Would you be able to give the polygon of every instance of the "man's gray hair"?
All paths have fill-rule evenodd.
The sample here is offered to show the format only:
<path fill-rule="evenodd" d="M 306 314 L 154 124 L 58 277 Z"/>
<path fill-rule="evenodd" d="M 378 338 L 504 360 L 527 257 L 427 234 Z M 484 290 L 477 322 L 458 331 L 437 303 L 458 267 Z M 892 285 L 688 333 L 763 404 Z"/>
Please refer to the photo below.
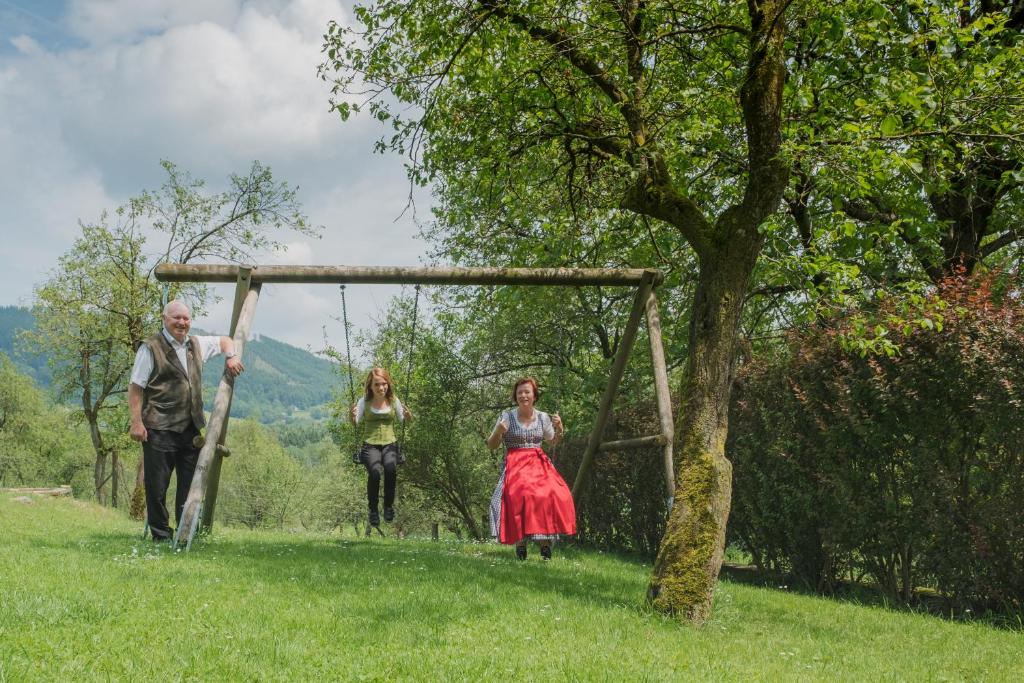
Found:
<path fill-rule="evenodd" d="M 168 316 L 172 307 L 177 306 L 181 306 L 188 310 L 190 317 L 191 315 L 191 310 L 187 303 L 180 299 L 176 299 L 168 302 L 164 307 L 162 311 L 162 316 Z"/>

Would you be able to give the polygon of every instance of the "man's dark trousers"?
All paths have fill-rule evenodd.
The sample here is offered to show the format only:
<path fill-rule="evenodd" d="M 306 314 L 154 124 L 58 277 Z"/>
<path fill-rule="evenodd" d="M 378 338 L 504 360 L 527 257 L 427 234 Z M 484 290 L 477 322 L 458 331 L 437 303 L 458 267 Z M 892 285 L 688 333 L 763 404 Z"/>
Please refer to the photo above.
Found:
<path fill-rule="evenodd" d="M 179 524 L 199 456 L 199 449 L 192 444 L 198 432 L 193 425 L 181 432 L 147 429 L 147 440 L 143 443 L 145 487 L 148 523 L 154 540 L 168 540 L 173 536 L 169 524 L 169 515 L 165 501 L 171 473 L 176 471 L 177 479 L 175 505 L 175 519 Z"/>

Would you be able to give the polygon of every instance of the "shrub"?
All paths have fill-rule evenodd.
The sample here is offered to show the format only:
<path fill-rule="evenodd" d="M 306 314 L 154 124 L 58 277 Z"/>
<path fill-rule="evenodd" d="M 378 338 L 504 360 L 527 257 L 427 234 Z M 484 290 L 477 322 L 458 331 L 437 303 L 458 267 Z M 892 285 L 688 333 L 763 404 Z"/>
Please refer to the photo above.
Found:
<path fill-rule="evenodd" d="M 576 500 L 578 540 L 589 545 L 616 550 L 639 553 L 654 558 L 665 528 L 667 513 L 661 446 L 616 452 L 596 454 L 580 497 Z M 656 410 L 652 403 L 642 403 L 634 407 L 622 409 L 614 415 L 605 433 L 605 441 L 630 438 L 660 432 Z M 569 486 L 573 485 L 586 444 L 583 440 L 567 442 L 555 450 L 555 464 Z"/>
<path fill-rule="evenodd" d="M 734 465 L 734 502 L 729 534 L 765 568 L 790 572 L 796 580 L 820 590 L 830 590 L 842 576 L 870 576 L 893 598 L 909 601 L 916 586 L 933 585 L 957 605 L 981 604 L 1019 609 L 1024 599 L 1024 480 L 1024 421 L 1020 420 L 1024 390 L 1024 308 L 1015 279 L 1002 288 L 992 275 L 974 280 L 950 279 L 936 292 L 929 306 L 945 308 L 942 325 L 897 325 L 889 331 L 898 354 L 864 355 L 849 351 L 854 317 L 862 327 L 865 314 L 834 320 L 832 324 L 791 336 L 785 350 L 750 361 L 742 368 L 732 407 L 729 451 Z M 895 318 L 896 302 L 885 302 L 868 325 L 890 325 Z"/>
<path fill-rule="evenodd" d="M 92 467 L 91 447 L 83 430 L 74 428 L 67 411 L 58 406 L 51 405 L 29 377 L 21 374 L 5 354 L 0 353 L 0 487 L 33 486 L 49 486 L 74 483 L 76 495 L 92 494 L 92 483 L 86 475 L 91 477 Z M 84 481 L 84 487 L 77 485 Z"/>

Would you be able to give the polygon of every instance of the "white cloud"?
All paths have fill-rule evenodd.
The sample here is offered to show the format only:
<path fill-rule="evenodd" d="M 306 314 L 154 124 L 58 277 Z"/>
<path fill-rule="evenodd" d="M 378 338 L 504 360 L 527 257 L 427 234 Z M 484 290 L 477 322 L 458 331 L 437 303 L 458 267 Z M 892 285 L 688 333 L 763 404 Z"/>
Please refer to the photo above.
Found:
<path fill-rule="evenodd" d="M 338 0 L 71 0 L 61 22 L 80 42 L 24 35 L 12 41 L 18 52 L 0 56 L 0 239 L 0 304 L 21 303 L 77 237 L 77 219 L 90 222 L 144 189 L 156 189 L 164 180 L 158 161 L 164 157 L 220 189 L 229 173 L 244 173 L 255 158 L 272 167 L 277 178 L 300 187 L 299 196 L 312 223 L 327 226 L 323 240 L 284 235 L 290 250 L 262 261 L 295 264 L 416 264 L 423 251 L 410 213 L 401 216 L 409 193 L 400 158 L 372 155 L 372 141 L 382 130 L 368 116 L 343 123 L 328 108 L 328 86 L 317 77 L 322 35 L 329 20 L 345 21 L 347 14 Z M 321 326 L 338 314 L 337 287 L 268 287 L 256 318 L 257 331 L 303 346 L 320 347 Z M 353 317 L 367 322 L 397 288 L 373 287 L 353 297 Z M 230 314 L 231 291 L 225 289 L 225 301 L 210 315 L 211 328 L 223 329 Z M 419 194 L 419 218 L 425 217 L 430 198 Z"/>
<path fill-rule="evenodd" d="M 306 265 L 314 263 L 314 245 L 309 241 L 295 241 L 285 243 L 283 251 L 268 255 L 266 259 L 261 259 L 262 263 L 278 265 Z"/>
<path fill-rule="evenodd" d="M 137 40 L 142 36 L 162 33 L 175 26 L 212 21 L 229 27 L 237 18 L 242 4 L 237 0 L 71 0 L 65 22 L 72 33 L 90 44 L 101 45 L 116 42 L 129 42 Z"/>

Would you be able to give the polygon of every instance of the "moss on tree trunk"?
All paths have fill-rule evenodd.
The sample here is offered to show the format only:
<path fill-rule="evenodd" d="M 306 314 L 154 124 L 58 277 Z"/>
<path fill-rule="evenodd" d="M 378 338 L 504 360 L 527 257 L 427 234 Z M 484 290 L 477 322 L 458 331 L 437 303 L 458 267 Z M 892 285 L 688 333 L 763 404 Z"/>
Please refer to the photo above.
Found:
<path fill-rule="evenodd" d="M 690 351 L 680 413 L 681 421 L 679 434 L 681 461 L 673 508 L 659 550 L 647 597 L 658 611 L 681 616 L 696 624 L 703 623 L 709 616 L 714 588 L 724 555 L 725 533 L 731 504 L 732 466 L 724 454 L 728 425 L 728 401 L 733 375 L 733 356 L 744 295 L 761 243 L 755 231 L 737 231 L 729 259 L 719 254 L 703 263 L 697 289 L 690 333 Z M 745 242 L 746 255 L 735 251 Z"/>

